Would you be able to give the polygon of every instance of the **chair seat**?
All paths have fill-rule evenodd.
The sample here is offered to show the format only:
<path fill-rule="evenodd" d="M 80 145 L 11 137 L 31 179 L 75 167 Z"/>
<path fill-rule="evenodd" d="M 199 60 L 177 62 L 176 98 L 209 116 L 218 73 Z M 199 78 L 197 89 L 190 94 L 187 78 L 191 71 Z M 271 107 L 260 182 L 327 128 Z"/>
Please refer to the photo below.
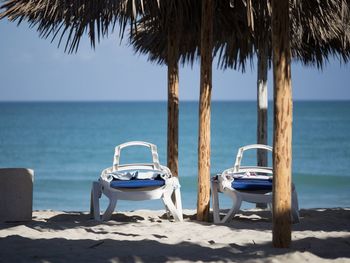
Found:
<path fill-rule="evenodd" d="M 115 188 L 136 188 L 155 187 L 159 187 L 164 185 L 165 183 L 165 181 L 160 179 L 161 180 L 142 179 L 134 179 L 132 180 L 115 180 L 111 181 L 110 186 L 110 187 Z"/>
<path fill-rule="evenodd" d="M 231 187 L 237 190 L 255 191 L 258 190 L 272 190 L 272 181 L 271 179 L 267 180 L 257 179 L 250 179 L 236 178 L 232 183 Z"/>

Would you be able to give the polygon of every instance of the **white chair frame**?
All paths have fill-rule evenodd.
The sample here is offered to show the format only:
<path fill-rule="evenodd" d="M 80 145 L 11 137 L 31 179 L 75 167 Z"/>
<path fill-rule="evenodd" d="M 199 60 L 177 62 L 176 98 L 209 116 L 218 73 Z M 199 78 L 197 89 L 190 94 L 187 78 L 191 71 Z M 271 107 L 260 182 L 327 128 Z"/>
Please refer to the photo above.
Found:
<path fill-rule="evenodd" d="M 233 179 L 232 174 L 250 172 L 270 174 L 272 177 L 273 171 L 272 167 L 246 166 L 241 166 L 241 162 L 243 157 L 243 153 L 247 150 L 254 149 L 261 149 L 269 151 L 273 151 L 271 146 L 257 144 L 252 144 L 239 148 L 233 168 L 226 169 L 224 172 L 211 180 L 211 186 L 213 209 L 213 215 L 214 223 L 225 223 L 231 220 L 239 210 L 243 201 L 253 203 L 266 203 L 272 212 L 272 192 L 250 191 L 240 191 L 232 188 L 232 183 Z M 221 220 L 220 216 L 219 197 L 218 192 L 226 194 L 232 199 L 233 205 L 226 215 Z M 292 209 L 291 213 L 293 222 L 299 222 L 299 212 L 297 193 L 293 183 L 292 185 Z"/>
<path fill-rule="evenodd" d="M 171 171 L 165 166 L 160 165 L 156 146 L 150 143 L 141 141 L 132 141 L 116 146 L 115 151 L 113 166 L 103 170 L 98 181 L 94 181 L 92 184 L 91 197 L 91 205 L 90 210 L 93 215 L 95 220 L 101 221 L 109 220 L 115 209 L 118 200 L 128 200 L 135 201 L 161 199 L 163 201 L 168 217 L 173 216 L 174 220 L 179 221 L 183 221 L 182 206 L 179 181 L 177 177 L 172 176 Z M 120 188 L 114 188 L 110 187 L 110 183 L 111 179 L 109 173 L 126 170 L 132 170 L 134 169 L 150 169 L 167 174 L 165 178 L 165 185 L 158 187 L 149 187 L 132 189 Z M 142 146 L 150 148 L 153 162 L 148 164 L 132 164 L 120 165 L 119 162 L 121 150 L 127 147 L 131 147 L 134 146 Z M 103 193 L 109 200 L 109 204 L 103 215 L 101 217 L 99 200 L 101 197 Z M 174 192 L 175 203 L 172 200 L 172 196 Z"/>

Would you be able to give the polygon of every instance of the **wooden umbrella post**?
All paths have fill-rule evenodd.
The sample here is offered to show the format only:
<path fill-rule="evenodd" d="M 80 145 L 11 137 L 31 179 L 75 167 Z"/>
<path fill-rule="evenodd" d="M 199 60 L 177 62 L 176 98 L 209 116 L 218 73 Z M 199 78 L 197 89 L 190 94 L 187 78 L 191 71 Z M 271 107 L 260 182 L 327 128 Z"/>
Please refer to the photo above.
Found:
<path fill-rule="evenodd" d="M 258 67 L 257 90 L 257 120 L 258 118 L 257 127 L 257 143 L 267 145 L 268 141 L 268 113 L 267 115 L 268 107 L 268 102 L 267 79 L 267 71 L 268 65 L 267 48 L 265 44 L 260 44 L 258 52 Z M 257 165 L 267 167 L 268 163 L 267 156 L 267 152 L 258 148 L 257 157 Z"/>
<path fill-rule="evenodd" d="M 168 118 L 167 141 L 167 165 L 171 171 L 174 176 L 178 176 L 178 139 L 179 107 L 178 89 L 179 83 L 178 55 L 177 31 L 172 26 L 168 31 L 168 54 L 167 58 L 168 70 Z"/>
<path fill-rule="evenodd" d="M 274 90 L 274 140 L 273 163 L 274 169 L 273 192 L 273 247 L 286 248 L 290 246 L 291 240 L 291 182 L 292 160 L 292 103 L 291 70 L 290 66 L 291 56 L 290 50 L 289 9 L 289 0 L 272 0 L 272 38 L 273 60 Z"/>
<path fill-rule="evenodd" d="M 199 113 L 199 126 L 198 149 L 198 187 L 197 210 L 197 220 L 204 221 L 209 221 L 210 189 L 210 115 L 211 101 L 212 79 L 212 57 L 213 35 L 213 24 L 214 4 L 213 0 L 203 0 L 202 5 L 201 32 L 201 42 L 200 53 L 201 57 L 200 76 L 200 90 Z"/>
<path fill-rule="evenodd" d="M 268 101 L 267 78 L 268 59 L 267 54 L 267 47 L 265 43 L 261 43 L 261 40 L 258 51 L 258 67 L 257 90 L 257 143 L 259 144 L 268 145 Z M 258 149 L 257 152 L 257 166 L 268 167 L 268 154 L 266 150 Z M 256 206 L 257 208 L 266 209 L 268 205 L 261 203 L 257 203 Z"/>
<path fill-rule="evenodd" d="M 257 39 L 257 65 L 258 63 L 257 72 L 257 143 L 259 144 L 268 145 L 268 90 L 267 86 L 268 70 L 268 28 L 266 20 L 269 15 L 268 10 L 269 2 L 263 1 L 257 1 L 257 23 L 255 30 L 259 32 Z M 268 167 L 268 153 L 266 150 L 258 149 L 257 152 L 257 166 Z M 258 208 L 266 209 L 267 205 L 263 203 L 257 203 L 256 206 Z"/>

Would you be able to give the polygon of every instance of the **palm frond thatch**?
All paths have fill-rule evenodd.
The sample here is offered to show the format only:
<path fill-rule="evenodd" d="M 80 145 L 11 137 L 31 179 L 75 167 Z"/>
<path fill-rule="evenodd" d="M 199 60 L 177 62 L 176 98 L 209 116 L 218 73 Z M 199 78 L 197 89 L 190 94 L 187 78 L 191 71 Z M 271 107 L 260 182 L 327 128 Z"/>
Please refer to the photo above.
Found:
<path fill-rule="evenodd" d="M 71 1 L 57 0 L 5 0 L 0 7 L 0 20 L 6 17 L 11 21 L 16 22 L 20 25 L 23 21 L 27 21 L 31 27 L 36 28 L 40 36 L 44 38 L 52 37 L 52 41 L 57 38 L 59 43 L 65 42 L 65 51 L 72 52 L 77 51 L 81 39 L 84 33 L 88 33 L 92 47 L 95 47 L 96 43 L 101 37 L 108 36 L 109 32 L 114 30 L 116 24 L 119 23 L 121 36 L 129 23 L 132 31 L 133 29 L 133 22 L 141 12 L 145 12 L 145 8 L 150 13 L 159 11 L 159 0 L 76 0 Z"/>
<path fill-rule="evenodd" d="M 188 62 L 192 63 L 199 56 L 200 8 L 201 0 L 164 1 L 154 0 L 76 0 L 72 1 L 54 0 L 5 0 L 0 7 L 0 19 L 7 17 L 11 21 L 16 21 L 20 24 L 24 21 L 28 22 L 30 26 L 37 29 L 41 37 L 46 38 L 51 37 L 52 41 L 58 38 L 59 45 L 65 42 L 65 49 L 68 53 L 77 51 L 82 36 L 87 32 L 93 48 L 102 37 L 107 37 L 119 23 L 121 37 L 129 24 L 132 38 L 132 44 L 137 52 L 149 54 L 149 59 L 161 63 L 166 62 L 167 52 L 167 28 L 175 23 L 177 37 L 179 38 L 179 58 L 182 63 Z M 345 62 L 349 61 L 350 51 L 350 14 L 349 10 L 350 0 L 312 0 L 306 1 L 290 0 L 291 13 L 292 55 L 294 59 L 320 67 L 332 56 L 338 57 Z M 217 0 L 215 9 L 214 34 L 214 48 L 213 52 L 219 59 L 219 68 L 240 68 L 244 70 L 247 59 L 250 60 L 259 48 L 259 41 L 267 42 L 270 48 L 271 14 L 269 1 Z M 271 58 L 271 47 L 268 56 Z M 249 19 L 251 13 L 254 20 Z M 251 4 L 249 13 L 248 4 Z"/>
<path fill-rule="evenodd" d="M 290 1 L 291 17 L 291 42 L 293 59 L 298 60 L 307 65 L 315 65 L 320 68 L 333 56 L 337 57 L 344 62 L 348 62 L 350 55 L 350 31 L 349 4 L 343 0 L 327 0 L 323 1 L 311 0 L 309 1 Z M 240 68 L 244 70 L 246 61 L 253 57 L 253 53 L 258 51 L 262 43 L 268 45 L 268 55 L 271 60 L 271 10 L 269 1 L 255 1 L 253 5 L 254 31 L 249 30 L 246 8 L 243 1 L 239 0 L 223 1 L 223 0 L 216 1 L 214 29 L 214 55 L 218 56 L 219 68 Z M 167 29 L 162 26 L 164 22 L 159 17 L 145 16 L 138 21 L 138 28 L 131 37 L 131 43 L 137 53 L 148 54 L 149 59 L 158 63 L 165 63 L 167 55 Z M 199 35 L 200 29 L 196 23 L 182 22 L 185 26 L 177 33 L 179 38 L 179 58 L 182 63 L 188 62 L 192 63 L 199 55 Z M 193 1 L 191 6 L 193 18 L 200 20 L 200 1 Z M 233 8 L 227 8 L 230 2 Z"/>
<path fill-rule="evenodd" d="M 330 57 L 334 56 L 346 63 L 350 57 L 350 26 L 349 7 L 350 1 L 338 0 L 329 0 L 325 1 L 311 0 L 309 1 L 301 1 L 291 2 L 291 35 L 292 56 L 307 65 L 316 65 L 319 69 L 327 62 Z"/>
<path fill-rule="evenodd" d="M 330 57 L 336 57 L 345 63 L 349 61 L 350 55 L 350 14 L 349 10 L 350 0 L 323 0 L 325 1 L 313 0 L 306 1 L 298 0 L 290 0 L 291 44 L 291 50 L 293 59 L 301 62 L 306 65 L 314 65 L 319 68 L 322 68 L 324 64 L 328 61 Z M 254 49 L 258 53 L 261 41 L 268 45 L 268 55 L 271 60 L 272 55 L 271 44 L 271 10 L 270 1 L 255 1 L 253 4 L 253 12 L 255 29 L 254 34 Z M 222 68 L 235 68 L 235 64 L 229 54 L 226 53 L 220 57 L 220 64 Z M 221 48 L 225 49 L 225 45 Z"/>
<path fill-rule="evenodd" d="M 182 64 L 188 63 L 193 64 L 196 59 L 200 56 L 200 25 L 197 21 L 201 21 L 201 0 L 192 0 L 188 8 L 189 12 L 192 16 L 182 16 L 173 12 L 182 12 L 178 9 L 164 10 L 169 8 L 165 6 L 158 16 L 146 15 L 137 21 L 137 30 L 133 31 L 130 36 L 131 44 L 134 48 L 135 52 L 148 55 L 148 60 L 161 64 L 166 63 L 167 59 L 167 52 L 168 30 L 166 24 L 167 18 L 161 14 L 170 14 L 171 17 L 175 17 L 179 20 L 176 21 L 177 29 L 176 33 L 173 37 L 178 38 L 179 60 Z M 253 31 L 249 30 L 249 25 L 247 17 L 246 6 L 242 0 L 237 0 L 233 8 L 229 8 L 229 1 L 217 0 L 215 4 L 214 31 L 214 47 L 213 54 L 222 57 L 227 57 L 234 66 L 235 69 L 241 68 L 244 72 L 246 61 L 253 58 L 253 50 L 254 36 Z"/>

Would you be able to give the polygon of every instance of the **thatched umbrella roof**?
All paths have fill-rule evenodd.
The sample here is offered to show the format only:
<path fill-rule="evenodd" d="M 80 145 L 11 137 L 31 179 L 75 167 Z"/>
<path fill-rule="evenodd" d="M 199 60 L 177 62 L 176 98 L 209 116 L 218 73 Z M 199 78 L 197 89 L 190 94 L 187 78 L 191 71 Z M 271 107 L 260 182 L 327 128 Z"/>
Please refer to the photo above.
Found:
<path fill-rule="evenodd" d="M 134 23 L 141 12 L 144 16 L 143 21 L 149 20 L 143 26 L 158 30 L 159 25 L 164 35 L 154 35 L 145 41 L 151 44 L 154 57 L 158 57 L 160 63 L 164 61 L 165 56 L 167 27 L 171 23 L 176 23 L 176 28 L 182 31 L 177 33 L 182 40 L 180 50 L 182 62 L 188 61 L 192 62 L 199 54 L 198 48 L 199 43 L 201 8 L 201 0 L 168 1 L 150 0 L 119 0 L 99 1 L 93 0 L 71 1 L 49 0 L 6 0 L 0 7 L 0 19 L 7 17 L 11 21 L 21 23 L 26 20 L 32 28 L 36 28 L 42 38 L 58 39 L 58 45 L 65 43 L 65 52 L 76 52 L 83 34 L 87 33 L 94 48 L 101 37 L 108 36 L 110 32 L 114 30 L 116 25 L 120 24 L 120 32 L 123 34 L 129 22 L 131 33 L 135 32 L 136 27 Z M 217 39 L 227 38 L 224 50 L 219 50 L 219 44 L 215 42 L 216 50 L 229 54 L 228 63 L 244 66 L 245 60 L 252 52 L 251 32 L 246 30 L 248 26 L 247 9 L 243 0 L 235 0 L 235 8 L 229 8 L 229 0 L 223 0 L 216 3 L 216 12 L 225 14 L 216 19 L 215 28 L 233 28 L 235 31 L 216 31 Z M 156 54 L 158 49 L 162 54 Z"/>
<path fill-rule="evenodd" d="M 58 36 L 60 45 L 66 34 L 66 43 L 65 50 L 72 52 L 78 48 L 80 39 L 86 30 L 90 37 L 92 46 L 95 46 L 95 37 L 99 39 L 101 35 L 107 34 L 110 27 L 115 25 L 118 17 L 117 15 L 121 9 L 121 1 L 105 1 L 103 7 L 96 1 L 63 1 L 49 0 L 45 1 L 41 0 L 10 0 L 4 2 L 0 9 L 1 10 L 0 19 L 7 17 L 10 21 L 20 23 L 27 21 L 31 27 L 36 27 L 41 37 L 46 38 L 50 36 L 54 39 Z"/>
<path fill-rule="evenodd" d="M 333 56 L 337 57 L 344 62 L 348 61 L 350 57 L 350 20 L 349 7 L 350 1 L 338 0 L 321 1 L 313 0 L 311 1 L 298 1 L 297 4 L 293 3 L 296 8 L 292 8 L 291 30 L 292 38 L 291 36 L 292 56 L 306 64 L 311 64 L 321 68 L 328 59 Z"/>
<path fill-rule="evenodd" d="M 251 59 L 253 54 L 254 32 L 249 30 L 246 7 L 241 0 L 236 1 L 234 8 L 230 8 L 228 0 L 220 0 L 216 2 L 215 9 L 216 15 L 214 18 L 214 50 L 218 53 L 225 52 L 226 56 L 235 67 L 244 69 L 247 59 Z M 160 14 L 158 16 L 146 15 L 137 21 L 137 30 L 133 31 L 130 36 L 131 44 L 134 47 L 135 51 L 149 56 L 149 60 L 161 64 L 167 63 L 167 40 L 168 29 L 165 25 L 166 18 Z M 200 25 L 197 21 L 201 21 L 201 0 L 192 0 L 188 7 L 191 14 L 190 21 L 183 21 L 186 17 L 182 19 L 182 23 L 176 32 L 179 43 L 179 61 L 183 64 L 188 63 L 192 64 L 200 55 Z M 172 10 L 172 17 L 178 17 L 177 10 Z"/>
<path fill-rule="evenodd" d="M 346 63 L 350 57 L 350 17 L 348 11 L 348 5 L 342 0 L 325 1 L 311 0 L 309 1 L 290 1 L 291 11 L 291 36 L 292 55 L 294 59 L 302 62 L 307 65 L 316 65 L 320 69 L 331 56 L 336 56 Z M 258 50 L 258 41 L 267 42 L 269 49 L 269 56 L 271 60 L 271 10 L 268 1 L 256 1 L 253 6 L 254 32 L 248 27 L 246 8 L 241 0 L 235 0 L 232 8 L 228 8 L 228 1 L 218 0 L 216 6 L 216 13 L 214 25 L 214 54 L 219 57 L 219 67 L 224 68 L 245 69 L 246 61 L 252 58 L 254 51 Z M 166 63 L 167 53 L 167 32 L 161 19 L 150 16 L 145 16 L 138 21 L 138 30 L 132 33 L 131 42 L 136 52 L 147 54 L 150 60 L 161 64 Z M 200 30 L 195 23 L 188 23 L 188 27 L 183 29 L 180 35 L 179 56 L 182 63 L 188 62 L 192 63 L 199 55 L 199 38 Z M 200 1 L 193 1 L 191 6 L 194 17 L 200 20 Z M 258 15 L 262 13 L 262 17 Z"/>
<path fill-rule="evenodd" d="M 140 13 L 157 15 L 160 11 L 160 0 L 78 0 L 69 1 L 53 0 L 3 0 L 0 6 L 0 19 L 7 18 L 11 21 L 21 23 L 26 20 L 32 28 L 36 28 L 42 38 L 52 37 L 52 41 L 58 37 L 59 45 L 64 41 L 66 44 L 64 49 L 70 53 L 77 51 L 81 39 L 84 33 L 88 34 L 92 46 L 95 47 L 96 41 L 99 41 L 101 37 L 107 37 L 111 31 L 115 29 L 116 24 L 120 24 L 120 32 L 122 36 L 127 25 L 130 24 L 130 31 L 134 30 L 134 22 Z M 167 6 L 169 11 L 175 8 L 182 10 L 187 10 L 187 4 L 192 1 L 182 0 L 184 1 L 176 1 L 175 5 L 172 0 L 168 3 L 162 0 L 162 5 Z M 184 11 L 180 14 L 183 17 L 192 15 Z M 172 21 L 166 20 L 167 23 Z"/>
<path fill-rule="evenodd" d="M 7 17 L 10 21 L 28 21 L 29 25 L 37 29 L 41 37 L 46 38 L 58 39 L 58 44 L 65 43 L 65 50 L 69 52 L 77 51 L 80 40 L 84 33 L 88 34 L 93 48 L 101 37 L 108 36 L 118 23 L 122 35 L 129 23 L 132 36 L 131 41 L 137 52 L 149 55 L 149 59 L 161 63 L 166 62 L 167 52 L 167 31 L 169 23 L 176 23 L 179 40 L 179 58 L 182 63 L 188 62 L 192 63 L 199 55 L 199 43 L 201 8 L 201 0 L 173 1 L 145 0 L 114 0 L 102 1 L 90 0 L 70 1 L 48 0 L 5 0 L 0 8 L 0 19 Z M 350 14 L 349 10 L 350 0 L 315 0 L 303 1 L 290 1 L 291 15 L 292 54 L 293 58 L 301 61 L 305 64 L 311 64 L 320 67 L 332 56 L 336 56 L 346 63 L 350 56 Z M 258 41 L 268 42 L 271 47 L 271 13 L 269 1 L 217 0 L 215 10 L 216 14 L 214 24 L 214 54 L 219 57 L 219 67 L 224 68 L 245 69 L 246 61 L 252 58 L 254 53 L 258 48 Z M 252 4 L 251 11 L 253 19 L 254 32 L 248 22 L 250 17 L 247 8 L 248 3 Z M 135 22 L 140 13 L 144 14 L 136 26 Z M 269 49 L 269 56 L 271 59 L 271 48 Z"/>
<path fill-rule="evenodd" d="M 349 0 L 328 0 L 322 1 L 316 0 L 300 1 L 290 0 L 290 22 L 291 46 L 292 58 L 301 62 L 306 65 L 316 65 L 319 69 L 326 63 L 331 56 L 338 57 L 342 62 L 347 62 L 350 57 L 350 25 Z M 263 6 L 258 5 L 261 1 L 254 2 L 254 10 L 260 12 L 254 14 L 254 18 L 256 27 L 255 33 L 255 49 L 258 50 L 258 42 L 262 40 L 268 42 L 268 55 L 271 60 L 272 55 L 271 42 L 271 8 L 268 1 L 263 1 Z M 222 68 L 234 67 L 228 56 L 222 56 Z M 263 13 L 263 17 L 259 17 L 259 13 Z"/>

